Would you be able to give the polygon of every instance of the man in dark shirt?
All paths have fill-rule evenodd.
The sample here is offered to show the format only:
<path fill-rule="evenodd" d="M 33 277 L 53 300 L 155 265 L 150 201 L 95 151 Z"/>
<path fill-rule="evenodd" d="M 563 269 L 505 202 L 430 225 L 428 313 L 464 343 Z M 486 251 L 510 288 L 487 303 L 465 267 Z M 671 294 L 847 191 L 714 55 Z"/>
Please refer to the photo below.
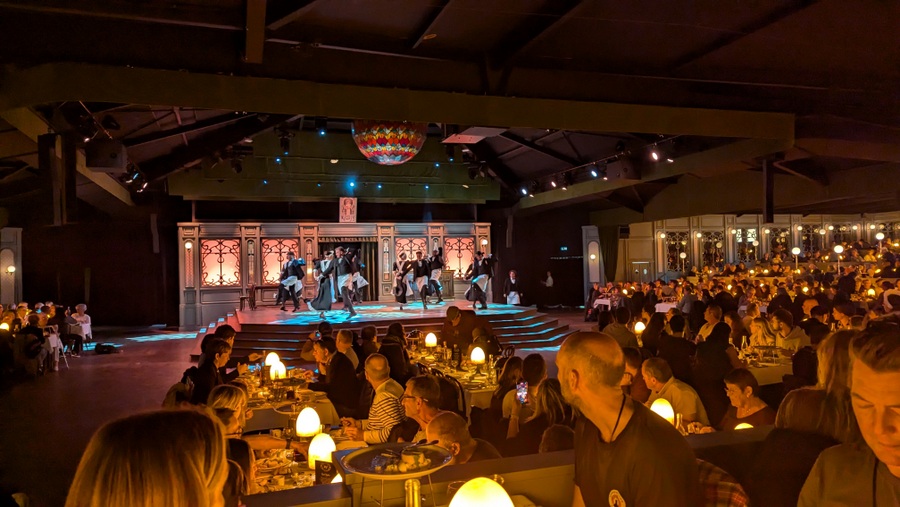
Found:
<path fill-rule="evenodd" d="M 449 306 L 447 310 L 441 333 L 441 339 L 447 342 L 451 348 L 455 343 L 463 351 L 467 350 L 468 346 L 473 341 L 473 331 L 477 328 L 481 328 L 487 336 L 493 335 L 493 330 L 489 322 L 485 319 L 476 315 L 474 311 L 470 310 L 461 310 L 455 306 Z"/>
<path fill-rule="evenodd" d="M 341 417 L 356 417 L 360 394 L 360 385 L 351 360 L 345 355 L 337 352 L 336 343 L 332 338 L 322 338 L 314 343 L 314 355 L 317 362 L 326 371 L 320 371 L 318 378 L 319 382 L 310 384 L 309 388 L 314 391 L 325 392 Z"/>
<path fill-rule="evenodd" d="M 692 506 L 698 503 L 699 483 L 696 459 L 689 445 L 673 425 L 624 395 L 619 386 L 625 370 L 622 350 L 611 336 L 594 332 L 577 332 L 566 339 L 556 358 L 563 395 L 566 401 L 581 412 L 575 431 L 575 488 L 572 507 L 587 506 Z"/>
<path fill-rule="evenodd" d="M 848 265 L 844 267 L 844 275 L 839 278 L 837 282 L 838 290 L 848 295 L 853 295 L 856 291 L 856 273 L 853 265 Z"/>
<path fill-rule="evenodd" d="M 231 346 L 224 340 L 218 339 L 214 339 L 206 346 L 205 353 L 208 358 L 204 363 L 198 366 L 196 371 L 192 378 L 194 385 L 191 400 L 191 404 L 205 404 L 210 393 L 213 388 L 224 383 L 220 373 L 220 368 L 224 367 L 230 358 L 231 350 Z"/>
<path fill-rule="evenodd" d="M 447 450 L 453 455 L 450 464 L 459 464 L 501 458 L 500 454 L 493 445 L 486 441 L 480 439 L 472 438 L 469 432 L 467 422 L 458 414 L 446 411 L 438 414 L 428 425 L 426 429 L 426 437 L 428 441 L 437 440 L 437 445 Z"/>
<path fill-rule="evenodd" d="M 675 378 L 687 383 L 691 383 L 692 371 L 692 360 L 696 351 L 696 345 L 684 338 L 685 318 L 680 315 L 674 315 L 669 321 L 669 327 L 671 334 L 662 333 L 660 336 L 657 356 L 664 359 L 670 366 Z"/>

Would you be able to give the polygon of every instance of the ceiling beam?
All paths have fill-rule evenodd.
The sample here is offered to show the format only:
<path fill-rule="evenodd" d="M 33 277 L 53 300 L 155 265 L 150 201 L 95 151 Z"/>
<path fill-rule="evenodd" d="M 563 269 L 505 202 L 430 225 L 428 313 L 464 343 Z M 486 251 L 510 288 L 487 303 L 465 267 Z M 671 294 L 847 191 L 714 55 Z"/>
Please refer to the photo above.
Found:
<path fill-rule="evenodd" d="M 570 185 L 566 191 L 556 189 L 540 193 L 522 202 L 522 208 L 532 208 L 545 206 L 572 199 L 581 198 L 646 182 L 670 178 L 686 174 L 692 174 L 702 178 L 721 174 L 745 170 L 748 166 L 745 161 L 783 151 L 793 146 L 791 140 L 745 140 L 677 158 L 673 163 L 659 163 L 646 167 L 641 174 L 641 180 L 614 180 L 606 181 L 595 179 Z"/>
<path fill-rule="evenodd" d="M 519 56 L 561 27 L 583 7 L 589 3 L 583 0 L 568 0 L 561 2 L 550 2 L 557 10 L 542 15 L 529 17 L 529 27 L 516 27 L 504 40 L 504 44 L 494 52 L 495 67 L 500 68 L 507 67 L 514 63 Z"/>
<path fill-rule="evenodd" d="M 778 8 L 769 14 L 747 25 L 741 27 L 737 31 L 729 32 L 707 44 L 684 55 L 672 67 L 672 71 L 676 71 L 706 56 L 722 49 L 744 38 L 770 26 L 805 9 L 818 1 L 816 0 L 796 0 L 792 3 L 784 2 L 788 5 Z"/>
<path fill-rule="evenodd" d="M 644 207 L 640 201 L 622 194 L 616 190 L 603 197 L 605 199 L 633 211 L 637 213 L 643 213 Z"/>
<path fill-rule="evenodd" d="M 828 179 L 826 174 L 815 174 L 817 175 L 809 174 L 802 170 L 792 168 L 786 164 L 788 162 L 780 161 L 775 161 L 771 164 L 776 168 L 791 175 L 801 178 L 818 185 L 828 185 Z"/>
<path fill-rule="evenodd" d="M 248 116 L 244 115 L 231 113 L 210 118 L 174 128 L 125 139 L 120 139 L 126 147 L 131 148 L 144 145 L 163 140 L 173 137 L 196 132 L 215 127 L 221 127 L 238 121 Z"/>
<path fill-rule="evenodd" d="M 516 188 L 521 182 L 517 175 L 503 163 L 493 151 L 488 147 L 487 143 L 480 142 L 472 145 L 465 145 L 476 157 L 479 161 L 483 161 L 505 189 L 513 193 L 517 192 Z"/>
<path fill-rule="evenodd" d="M 446 11 L 447 7 L 451 2 L 453 0 L 440 0 L 432 7 L 430 12 L 425 18 L 415 32 L 414 38 L 409 39 L 413 42 L 410 47 L 414 49 L 418 48 L 420 44 L 424 41 L 426 36 L 432 33 L 432 31 Z"/>
<path fill-rule="evenodd" d="M 246 0 L 245 48 L 243 58 L 246 63 L 261 64 L 263 61 L 263 53 L 266 34 L 266 0 Z"/>
<path fill-rule="evenodd" d="M 504 132 L 499 136 L 521 146 L 529 149 L 567 164 L 574 167 L 581 165 L 581 161 L 559 153 L 554 150 L 544 147 L 520 137 L 510 132 Z"/>
<path fill-rule="evenodd" d="M 894 162 L 900 162 L 900 145 L 893 143 L 884 143 L 828 138 L 798 138 L 795 144 L 797 148 L 809 153 L 819 156 L 873 161 Z"/>
<path fill-rule="evenodd" d="M 307 0 L 300 2 L 290 2 L 292 6 L 290 11 L 278 16 L 278 17 L 270 22 L 267 27 L 270 30 L 275 31 L 297 20 L 314 7 L 319 0 Z"/>
<path fill-rule="evenodd" d="M 793 140 L 794 115 L 790 114 L 533 98 L 476 95 L 278 79 L 223 75 L 71 63 L 55 63 L 8 71 L 0 75 L 0 111 L 26 106 L 72 100 L 148 104 L 288 114 L 302 112 L 307 115 L 349 118 L 366 118 L 508 127 L 533 127 L 600 132 L 624 132 Z"/>
<path fill-rule="evenodd" d="M 239 142 L 246 137 L 252 136 L 285 122 L 290 121 L 299 116 L 275 115 L 268 115 L 264 118 L 260 116 L 245 117 L 233 124 L 196 138 L 190 146 L 180 145 L 171 152 L 141 163 L 140 168 L 148 181 L 153 181 L 163 178 L 172 173 L 197 163 L 206 157 L 231 145 Z"/>
<path fill-rule="evenodd" d="M 76 168 L 77 172 L 128 206 L 135 206 L 130 194 L 117 180 L 106 173 L 93 171 L 87 168 L 83 150 L 79 149 L 76 153 Z M 0 112 L 0 117 L 18 129 L 36 143 L 39 135 L 48 133 L 50 129 L 46 121 L 31 109 L 21 108 Z M 79 198 L 85 190 L 79 185 L 78 190 Z"/>

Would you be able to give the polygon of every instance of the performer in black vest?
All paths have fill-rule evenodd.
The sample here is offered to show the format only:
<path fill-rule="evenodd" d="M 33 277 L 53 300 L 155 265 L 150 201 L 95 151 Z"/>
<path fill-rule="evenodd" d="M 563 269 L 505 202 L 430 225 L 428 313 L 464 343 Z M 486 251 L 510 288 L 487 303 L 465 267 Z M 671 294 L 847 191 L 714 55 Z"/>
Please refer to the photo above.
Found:
<path fill-rule="evenodd" d="M 327 276 L 334 272 L 337 279 L 337 286 L 340 290 L 344 305 L 344 309 L 350 312 L 350 318 L 357 316 L 352 304 L 350 291 L 352 290 L 353 268 L 352 260 L 344 255 L 344 247 L 338 246 L 335 250 L 335 260 L 323 271 L 321 276 Z"/>
<path fill-rule="evenodd" d="M 510 305 L 520 305 L 522 296 L 524 295 L 518 282 L 517 277 L 517 273 L 514 269 L 509 272 L 509 278 L 505 281 L 504 288 L 504 296 L 506 299 L 506 303 Z"/>
<path fill-rule="evenodd" d="M 427 310 L 427 306 L 426 302 L 429 288 L 429 281 L 431 274 L 431 270 L 429 261 L 423 257 L 423 252 L 417 250 L 416 255 L 416 260 L 412 264 L 415 279 L 423 305 L 423 309 Z"/>
<path fill-rule="evenodd" d="M 303 266 L 305 265 L 305 261 L 295 259 L 293 251 L 287 251 L 287 260 L 284 264 L 280 277 L 277 300 L 281 305 L 280 310 L 286 311 L 285 305 L 287 296 L 289 294 L 294 306 L 293 311 L 296 312 L 300 311 L 299 300 L 297 294 L 298 288 L 302 288 L 302 278 L 304 274 Z"/>
<path fill-rule="evenodd" d="M 442 295 L 442 290 L 443 288 L 440 282 L 440 278 L 445 264 L 443 256 L 443 250 L 441 246 L 437 249 L 433 250 L 433 255 L 428 260 L 430 265 L 431 273 L 429 284 L 433 293 L 437 295 L 439 303 L 443 302 Z"/>
<path fill-rule="evenodd" d="M 476 251 L 474 260 L 466 271 L 465 278 L 472 281 L 472 285 L 467 293 L 467 299 L 473 302 L 473 310 L 476 302 L 481 302 L 481 309 L 487 309 L 486 297 L 486 292 L 490 279 L 493 274 L 493 265 L 496 261 L 491 254 L 486 256 L 480 251 Z"/>
<path fill-rule="evenodd" d="M 400 310 L 403 311 L 403 305 L 407 304 L 407 296 L 408 284 L 405 282 L 406 274 L 411 270 L 412 266 L 405 253 L 401 253 L 397 261 L 393 265 L 393 271 L 395 278 L 395 285 L 393 291 L 395 296 L 396 302 L 400 303 Z"/>

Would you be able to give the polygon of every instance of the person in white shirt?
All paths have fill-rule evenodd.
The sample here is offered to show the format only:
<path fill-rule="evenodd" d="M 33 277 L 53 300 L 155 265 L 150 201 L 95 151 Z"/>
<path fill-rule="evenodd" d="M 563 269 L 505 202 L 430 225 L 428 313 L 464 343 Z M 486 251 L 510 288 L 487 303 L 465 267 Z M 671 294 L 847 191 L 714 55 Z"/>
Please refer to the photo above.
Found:
<path fill-rule="evenodd" d="M 348 330 L 340 330 L 336 337 L 336 345 L 338 352 L 342 353 L 348 357 L 353 365 L 354 369 L 358 372 L 359 362 L 358 357 L 352 346 L 353 340 L 352 332 Z"/>
<path fill-rule="evenodd" d="M 674 378 L 671 368 L 665 360 L 659 357 L 646 359 L 642 366 L 642 372 L 645 383 L 652 393 L 646 404 L 650 406 L 656 400 L 661 398 L 667 400 L 672 406 L 675 413 L 681 413 L 685 422 L 698 422 L 708 427 L 709 421 L 705 408 L 695 390 L 689 385 Z"/>
<path fill-rule="evenodd" d="M 80 333 L 77 327 L 75 330 L 83 339 L 88 341 L 92 340 L 91 317 L 86 313 L 87 305 L 82 303 L 75 306 L 76 312 L 70 316 L 80 325 Z"/>
<path fill-rule="evenodd" d="M 722 321 L 723 312 L 721 307 L 714 303 L 710 303 L 705 310 L 704 317 L 706 322 L 700 329 L 697 335 L 698 341 L 705 341 L 705 340 L 715 326 L 717 324 Z"/>
<path fill-rule="evenodd" d="M 787 310 L 782 308 L 774 312 L 772 321 L 777 328 L 776 346 L 788 350 L 796 351 L 803 347 L 811 344 L 810 339 L 801 327 L 793 325 L 793 315 Z"/>

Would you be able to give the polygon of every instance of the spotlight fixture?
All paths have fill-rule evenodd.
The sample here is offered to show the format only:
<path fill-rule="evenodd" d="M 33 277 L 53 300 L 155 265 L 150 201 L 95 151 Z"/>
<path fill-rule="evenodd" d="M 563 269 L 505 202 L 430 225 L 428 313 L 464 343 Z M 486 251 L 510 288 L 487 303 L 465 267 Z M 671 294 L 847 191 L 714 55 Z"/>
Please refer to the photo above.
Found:
<path fill-rule="evenodd" d="M 528 194 L 528 190 L 524 187 L 523 186 L 520 190 L 520 191 L 522 195 L 526 195 Z"/>
<path fill-rule="evenodd" d="M 434 165 L 435 168 L 440 168 L 440 164 L 439 162 L 435 162 Z"/>
<path fill-rule="evenodd" d="M 276 157 L 275 159 L 275 163 L 277 164 L 281 164 L 282 163 L 282 159 L 280 157 Z"/>
<path fill-rule="evenodd" d="M 382 189 L 382 184 L 378 183 L 380 184 L 377 184 L 377 189 L 380 189 L 378 190 Z"/>
<path fill-rule="evenodd" d="M 674 161 L 674 159 L 670 157 L 667 157 L 666 160 L 667 163 L 673 163 Z"/>
<path fill-rule="evenodd" d="M 465 184 L 463 184 L 462 187 L 466 189 L 469 189 L 470 188 L 469 185 Z"/>
<path fill-rule="evenodd" d="M 264 179 L 263 182 L 264 185 L 267 185 L 268 184 L 268 180 L 266 179 Z"/>
<path fill-rule="evenodd" d="M 330 163 L 333 164 L 337 164 L 339 161 L 339 159 L 330 159 Z"/>
<path fill-rule="evenodd" d="M 595 178 L 599 177 L 597 176 L 599 175 L 597 166 L 592 164 L 592 165 L 589 166 L 591 176 Z"/>
<path fill-rule="evenodd" d="M 563 179 L 562 190 L 567 190 L 569 185 L 573 184 L 574 182 L 574 174 L 571 170 L 563 174 Z"/>
<path fill-rule="evenodd" d="M 319 117 L 314 120 L 314 127 L 319 136 L 325 136 L 327 133 L 327 122 L 325 118 Z"/>
<path fill-rule="evenodd" d="M 322 187 L 322 183 L 320 182 L 318 182 L 317 185 L 318 188 L 321 188 Z"/>
<path fill-rule="evenodd" d="M 355 182 L 350 180 L 349 185 L 351 188 L 355 187 Z"/>
<path fill-rule="evenodd" d="M 558 185 L 555 177 L 552 179 L 551 179 L 550 183 L 552 187 L 553 188 L 557 188 Z"/>
<path fill-rule="evenodd" d="M 533 180 L 531 184 L 531 191 L 529 194 L 530 198 L 534 196 L 534 194 L 539 193 L 542 189 L 540 184 L 537 180 Z"/>
<path fill-rule="evenodd" d="M 655 145 L 651 150 L 650 152 L 650 156 L 653 161 L 657 161 L 660 159 L 660 155 L 658 150 Z"/>
<path fill-rule="evenodd" d="M 605 163 L 601 169 L 600 168 L 600 173 L 604 181 L 608 181 L 608 167 Z"/>
<path fill-rule="evenodd" d="M 425 190 L 429 190 L 430 188 L 431 187 L 427 184 L 425 184 L 424 187 Z"/>

